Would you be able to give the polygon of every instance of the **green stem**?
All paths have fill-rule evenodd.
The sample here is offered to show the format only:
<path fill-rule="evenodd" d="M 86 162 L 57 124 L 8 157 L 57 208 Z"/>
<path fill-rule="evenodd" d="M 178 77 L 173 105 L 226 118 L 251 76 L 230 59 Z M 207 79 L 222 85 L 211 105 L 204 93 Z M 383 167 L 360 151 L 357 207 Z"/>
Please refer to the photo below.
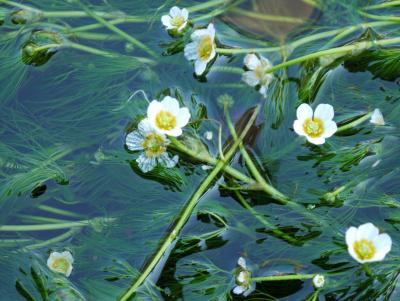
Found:
<path fill-rule="evenodd" d="M 98 29 L 104 27 L 104 25 L 103 24 L 95 23 L 94 24 L 90 24 L 72 28 L 65 28 L 63 31 L 67 33 L 70 33 L 83 32 Z M 125 18 L 121 18 L 121 19 L 110 20 L 109 23 L 115 25 L 120 24 L 126 22 L 131 22 L 130 19 Z"/>
<path fill-rule="evenodd" d="M 265 72 L 270 73 L 305 61 L 318 58 L 326 55 L 343 54 L 353 51 L 362 47 L 366 49 L 370 48 L 374 46 L 383 46 L 387 45 L 400 43 L 400 38 L 391 38 L 389 39 L 384 39 L 375 41 L 367 42 L 360 42 L 349 45 L 338 47 L 333 48 L 326 50 L 319 51 L 300 57 L 290 60 L 274 66 Z"/>
<path fill-rule="evenodd" d="M 353 128 L 364 122 L 370 118 L 373 112 L 370 112 L 351 122 L 339 127 L 338 128 L 335 134 L 338 133 L 340 133 L 352 128 Z"/>
<path fill-rule="evenodd" d="M 375 15 L 367 13 L 360 11 L 359 13 L 362 15 L 371 19 L 378 20 L 386 21 L 390 21 L 398 23 L 400 22 L 400 17 L 394 16 L 385 16 Z"/>
<path fill-rule="evenodd" d="M 95 48 L 72 42 L 66 42 L 65 45 L 67 47 L 79 50 L 85 52 L 90 53 L 96 55 L 107 57 L 117 57 L 117 54 L 112 53 L 107 51 L 105 51 Z"/>
<path fill-rule="evenodd" d="M 267 276 L 257 277 L 251 278 L 251 281 L 257 282 L 274 281 L 296 280 L 302 280 L 311 279 L 317 274 L 296 274 L 294 275 L 287 275 L 271 276 Z"/>
<path fill-rule="evenodd" d="M 250 157 L 247 152 L 242 142 L 240 142 L 239 147 L 240 151 L 245 162 L 251 173 L 255 179 L 261 186 L 266 193 L 283 204 L 288 204 L 288 197 L 287 197 L 272 186 L 267 183 L 260 173 Z M 227 120 L 228 127 L 232 136 L 236 142 L 238 138 L 236 132 L 228 112 L 227 106 L 224 106 L 225 119 Z"/>
<path fill-rule="evenodd" d="M 195 12 L 206 9 L 212 7 L 217 6 L 221 4 L 224 4 L 228 2 L 227 0 L 211 0 L 213 1 L 208 1 L 204 3 L 199 4 L 191 6 L 192 7 L 187 8 L 188 11 L 192 13 Z"/>
<path fill-rule="evenodd" d="M 41 10 L 35 9 L 33 8 L 16 2 L 12 1 L 4 0 L 0 0 L 0 3 L 3 3 L 7 5 L 23 9 L 36 11 L 38 12 Z"/>
<path fill-rule="evenodd" d="M 184 207 L 171 231 L 170 230 L 160 247 L 152 257 L 139 277 L 130 287 L 118 300 L 121 301 L 129 301 L 135 292 L 144 282 L 168 249 L 179 234 L 181 230 L 191 215 L 193 210 L 204 193 L 208 188 L 215 178 L 223 169 L 227 162 L 235 153 L 240 141 L 245 137 L 254 122 L 259 111 L 259 106 L 254 112 L 247 125 L 242 133 L 238 142 L 234 143 L 230 150 L 226 154 L 226 161 L 219 160 L 215 167 L 206 178 L 205 178 Z"/>
<path fill-rule="evenodd" d="M 369 10 L 385 8 L 395 6 L 400 6 L 400 1 L 398 0 L 391 0 L 393 1 L 389 1 L 373 5 L 366 6 L 364 9 L 365 10 Z"/>
<path fill-rule="evenodd" d="M 53 245 L 57 243 L 65 240 L 69 238 L 79 231 L 79 228 L 73 228 L 64 233 L 51 239 L 38 243 L 26 246 L 21 248 L 21 251 L 29 251 L 34 250 L 40 248 L 42 248 L 46 246 Z"/>
<path fill-rule="evenodd" d="M 86 14 L 94 19 L 101 24 L 102 24 L 109 29 L 126 40 L 131 43 L 135 46 L 141 49 L 146 52 L 150 55 L 155 58 L 159 57 L 158 56 L 154 51 L 149 48 L 144 44 L 132 36 L 126 33 L 99 15 L 93 12 L 79 1 L 78 2 L 79 4 L 86 13 Z"/>
<path fill-rule="evenodd" d="M 46 205 L 40 205 L 36 208 L 47 212 L 48 212 L 52 213 L 69 217 L 73 217 L 80 218 L 84 216 L 67 210 L 56 208 Z"/>
<path fill-rule="evenodd" d="M 0 226 L 0 232 L 19 232 L 40 231 L 55 230 L 72 228 L 81 227 L 87 226 L 94 222 L 99 220 L 99 218 L 94 218 L 95 219 L 76 221 L 68 222 L 53 224 L 28 225 L 4 225 Z M 111 222 L 115 220 L 114 218 L 100 218 L 105 222 Z"/>
<path fill-rule="evenodd" d="M 272 224 L 267 221 L 263 216 L 263 215 L 259 213 L 248 204 L 248 203 L 239 191 L 234 191 L 235 194 L 239 200 L 242 205 L 262 224 L 272 231 L 273 233 L 287 241 L 297 246 L 298 242 L 298 241 L 292 237 L 288 235 L 282 231 L 278 229 Z"/>
<path fill-rule="evenodd" d="M 374 273 L 373 272 L 368 265 L 369 264 L 363 264 L 362 266 L 367 275 L 367 276 L 372 277 L 374 277 Z"/>

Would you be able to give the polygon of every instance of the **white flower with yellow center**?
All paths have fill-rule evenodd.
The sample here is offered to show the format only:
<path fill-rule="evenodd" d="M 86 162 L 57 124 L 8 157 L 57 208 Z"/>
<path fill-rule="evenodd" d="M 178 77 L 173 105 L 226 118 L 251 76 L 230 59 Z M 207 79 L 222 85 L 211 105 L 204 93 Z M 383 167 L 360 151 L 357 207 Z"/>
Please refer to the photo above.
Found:
<path fill-rule="evenodd" d="M 189 121 L 191 116 L 189 111 L 187 107 L 180 108 L 178 100 L 169 96 L 165 96 L 161 102 L 154 100 L 149 105 L 147 112 L 147 117 L 151 124 L 154 129 L 161 133 L 172 136 L 176 137 L 182 135 L 182 128 L 187 125 Z"/>
<path fill-rule="evenodd" d="M 213 60 L 216 55 L 216 51 L 215 36 L 215 31 L 214 26 L 211 22 L 206 29 L 199 29 L 194 31 L 191 36 L 192 42 L 186 45 L 184 49 L 184 54 L 187 59 L 195 61 L 195 72 L 197 76 L 203 74 L 206 69 L 208 63 Z"/>
<path fill-rule="evenodd" d="M 248 295 L 254 291 L 255 287 L 255 283 L 251 281 L 251 273 L 248 268 L 246 264 L 246 260 L 242 257 L 241 256 L 238 260 L 238 267 L 236 275 L 235 280 L 236 285 L 233 290 L 233 293 L 238 295 L 243 294 L 244 297 L 248 296 Z"/>
<path fill-rule="evenodd" d="M 372 123 L 376 125 L 385 125 L 385 123 L 382 112 L 377 108 L 373 111 L 373 112 L 370 119 L 370 123 Z"/>
<path fill-rule="evenodd" d="M 71 253 L 69 251 L 65 251 L 63 252 L 51 252 L 51 253 L 47 261 L 47 265 L 49 269 L 55 272 L 63 274 L 68 277 L 69 277 L 71 273 L 73 268 L 72 264 L 73 264 L 74 260 Z"/>
<path fill-rule="evenodd" d="M 334 116 L 334 110 L 332 106 L 328 104 L 319 104 L 314 113 L 312 108 L 307 104 L 301 104 L 297 110 L 297 120 L 295 120 L 293 126 L 296 133 L 301 136 L 305 136 L 309 142 L 317 145 L 325 143 L 325 139 L 330 137 L 337 131 L 337 127 L 336 123 L 332 120 Z"/>
<path fill-rule="evenodd" d="M 144 119 L 139 123 L 137 131 L 129 133 L 126 137 L 126 144 L 129 150 L 134 151 L 142 150 L 143 152 L 136 160 L 140 169 L 145 173 L 152 170 L 157 164 L 170 168 L 174 167 L 178 161 L 178 156 L 174 156 L 171 160 L 167 152 L 167 147 L 170 142 L 164 134 L 155 130 L 148 119 Z"/>
<path fill-rule="evenodd" d="M 186 26 L 188 21 L 188 17 L 189 15 L 188 10 L 184 8 L 182 9 L 176 6 L 175 6 L 170 9 L 169 15 L 166 15 L 162 16 L 161 20 L 163 24 L 166 28 L 168 30 L 172 30 L 177 32 L 181 32 Z"/>
<path fill-rule="evenodd" d="M 360 263 L 374 262 L 383 260 L 387 253 L 391 250 L 392 240 L 388 234 L 379 234 L 379 229 L 371 223 L 367 223 L 362 225 L 357 228 L 351 226 L 346 232 L 346 243 L 348 247 L 348 252 L 354 259 Z"/>
<path fill-rule="evenodd" d="M 265 98 L 267 94 L 267 90 L 269 85 L 273 79 L 272 73 L 265 72 L 273 66 L 270 61 L 264 57 L 260 55 L 252 54 L 247 54 L 244 59 L 244 64 L 248 70 L 243 73 L 242 78 L 243 81 L 252 87 L 259 86 L 259 91 Z"/>
<path fill-rule="evenodd" d="M 312 280 L 313 282 L 314 287 L 317 289 L 323 288 L 325 284 L 325 278 L 324 276 L 320 274 L 316 274 L 313 278 Z"/>

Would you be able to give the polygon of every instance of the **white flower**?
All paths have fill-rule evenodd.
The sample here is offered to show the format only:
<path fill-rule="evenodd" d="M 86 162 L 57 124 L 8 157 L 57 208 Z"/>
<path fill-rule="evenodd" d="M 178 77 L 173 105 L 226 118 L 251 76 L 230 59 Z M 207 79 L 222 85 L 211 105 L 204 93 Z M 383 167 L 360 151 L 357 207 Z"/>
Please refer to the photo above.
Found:
<path fill-rule="evenodd" d="M 264 57 L 260 55 L 258 56 L 254 54 L 247 54 L 244 59 L 244 64 L 249 71 L 244 72 L 242 76 L 242 80 L 252 87 L 260 86 L 259 92 L 265 97 L 267 92 L 268 86 L 273 79 L 272 73 L 265 72 L 273 66 L 270 61 Z"/>
<path fill-rule="evenodd" d="M 373 112 L 371 116 L 370 122 L 376 125 L 385 125 L 385 122 L 383 116 L 381 112 L 377 107 Z"/>
<path fill-rule="evenodd" d="M 188 19 L 189 14 L 187 9 L 183 8 L 183 10 L 176 6 L 175 6 L 170 9 L 169 15 L 166 15 L 162 16 L 161 20 L 163 24 L 166 28 L 168 30 L 175 30 L 178 32 L 180 32 L 186 27 Z"/>
<path fill-rule="evenodd" d="M 189 121 L 191 116 L 189 111 L 187 107 L 180 108 L 179 103 L 176 99 L 169 96 L 165 96 L 161 102 L 154 100 L 150 103 L 147 112 L 147 117 L 152 127 L 159 132 L 168 135 L 176 137 L 182 135 L 182 129 Z"/>
<path fill-rule="evenodd" d="M 325 138 L 331 137 L 337 130 L 337 124 L 332 120 L 334 116 L 334 110 L 332 106 L 328 104 L 319 104 L 314 113 L 311 107 L 307 104 L 301 104 L 297 110 L 297 120 L 295 120 L 293 126 L 296 133 L 301 136 L 306 136 L 307 140 L 311 143 L 316 144 L 321 144 L 325 143 Z"/>
<path fill-rule="evenodd" d="M 248 295 L 254 291 L 255 287 L 255 283 L 251 281 L 251 273 L 247 267 L 245 259 L 241 256 L 238 260 L 238 266 L 237 273 L 235 279 L 236 286 L 234 287 L 233 292 L 233 293 L 238 295 L 243 294 L 244 297 L 248 296 Z"/>
<path fill-rule="evenodd" d="M 206 29 L 199 29 L 194 31 L 191 36 L 192 42 L 186 45 L 184 49 L 184 54 L 187 59 L 195 61 L 195 72 L 197 76 L 203 74 L 206 69 L 208 63 L 216 57 L 215 32 L 214 26 L 211 22 Z"/>
<path fill-rule="evenodd" d="M 72 265 L 74 261 L 72 255 L 69 251 L 65 251 L 61 253 L 59 252 L 51 252 L 51 253 L 47 261 L 47 265 L 52 271 L 63 274 L 69 277 L 71 273 L 73 268 Z"/>
<path fill-rule="evenodd" d="M 211 140 L 213 139 L 213 132 L 211 131 L 206 131 L 204 134 L 205 139 L 210 141 Z"/>
<path fill-rule="evenodd" d="M 318 289 L 323 287 L 325 284 L 325 278 L 324 276 L 320 274 L 316 274 L 313 278 L 313 283 L 314 287 Z"/>
<path fill-rule="evenodd" d="M 171 159 L 166 151 L 167 147 L 170 142 L 164 134 L 160 133 L 154 129 L 148 119 L 143 119 L 138 126 L 138 130 L 130 133 L 126 137 L 126 144 L 129 150 L 135 151 L 142 150 L 144 151 L 136 160 L 140 169 L 145 173 L 152 170 L 158 163 L 163 166 L 170 168 L 174 167 L 178 161 L 178 156 L 175 156 Z"/>
<path fill-rule="evenodd" d="M 367 223 L 362 225 L 357 228 L 351 226 L 346 232 L 346 242 L 348 247 L 348 251 L 351 256 L 357 261 L 361 263 L 381 261 L 391 249 L 392 241 L 388 234 L 379 234 L 379 229 L 371 223 Z"/>

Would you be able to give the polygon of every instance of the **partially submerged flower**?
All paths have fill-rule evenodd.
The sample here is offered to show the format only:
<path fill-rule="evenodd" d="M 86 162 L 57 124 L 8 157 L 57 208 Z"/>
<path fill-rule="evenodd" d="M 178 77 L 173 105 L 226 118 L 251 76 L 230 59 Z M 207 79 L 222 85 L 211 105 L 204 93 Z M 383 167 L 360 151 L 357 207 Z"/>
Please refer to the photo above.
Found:
<path fill-rule="evenodd" d="M 313 284 L 316 289 L 318 289 L 322 288 L 325 284 L 325 278 L 324 276 L 320 274 L 316 274 L 313 278 Z"/>
<path fill-rule="evenodd" d="M 269 85 L 273 79 L 273 74 L 266 71 L 272 67 L 271 62 L 263 56 L 254 54 L 247 54 L 244 59 L 244 64 L 248 70 L 244 72 L 242 76 L 242 80 L 252 87 L 259 86 L 259 92 L 266 98 L 267 90 Z"/>
<path fill-rule="evenodd" d="M 189 121 L 191 116 L 189 111 L 187 107 L 180 108 L 178 100 L 169 96 L 165 96 L 161 102 L 154 100 L 149 105 L 147 112 L 147 117 L 152 127 L 157 131 L 164 134 L 176 137 L 182 135 L 182 128 L 187 125 Z"/>
<path fill-rule="evenodd" d="M 255 283 L 251 281 L 251 273 L 246 264 L 246 260 L 242 257 L 241 256 L 238 260 L 238 269 L 236 270 L 236 274 L 235 281 L 236 285 L 234 289 L 233 288 L 233 293 L 238 295 L 242 294 L 246 297 L 247 296 L 254 291 L 255 287 Z"/>
<path fill-rule="evenodd" d="M 373 112 L 370 119 L 370 122 L 376 125 L 385 125 L 385 122 L 383 116 L 381 112 L 377 107 Z"/>
<path fill-rule="evenodd" d="M 337 127 L 336 123 L 332 120 L 334 116 L 334 110 L 332 106 L 328 104 L 319 104 L 313 113 L 313 109 L 307 104 L 301 104 L 297 110 L 297 120 L 295 120 L 293 126 L 296 133 L 301 136 L 305 136 L 309 142 L 317 145 L 325 143 L 325 138 L 329 138 L 337 131 Z"/>
<path fill-rule="evenodd" d="M 195 71 L 196 75 L 200 75 L 204 73 L 206 69 L 209 62 L 213 60 L 216 55 L 215 32 L 214 26 L 211 22 L 206 29 L 199 29 L 194 31 L 191 36 L 192 42 L 186 45 L 184 49 L 184 54 L 187 59 L 195 61 Z"/>
<path fill-rule="evenodd" d="M 183 8 L 183 10 L 176 6 L 175 6 L 170 9 L 169 15 L 166 15 L 162 16 L 161 20 L 163 24 L 166 28 L 168 30 L 175 31 L 179 33 L 180 32 L 185 28 L 188 22 L 188 18 L 189 14 L 187 9 Z"/>
<path fill-rule="evenodd" d="M 63 274 L 68 277 L 69 277 L 71 273 L 73 268 L 72 265 L 74 261 L 72 255 L 69 251 L 65 251 L 63 252 L 51 252 L 51 253 L 47 261 L 47 265 L 52 271 Z"/>
<path fill-rule="evenodd" d="M 174 167 L 178 161 L 178 156 L 174 156 L 171 160 L 167 152 L 167 147 L 170 142 L 164 134 L 155 130 L 148 119 L 144 119 L 139 123 L 137 131 L 129 133 L 126 137 L 126 144 L 129 150 L 134 151 L 142 150 L 143 152 L 136 160 L 140 169 L 145 173 L 152 170 L 157 164 L 170 168 Z"/>
<path fill-rule="evenodd" d="M 367 223 L 362 225 L 357 228 L 351 226 L 346 232 L 346 243 L 348 247 L 348 252 L 354 259 L 360 263 L 373 262 L 379 261 L 383 260 L 387 253 L 391 250 L 392 240 L 388 234 L 379 234 L 379 229 L 371 223 Z"/>

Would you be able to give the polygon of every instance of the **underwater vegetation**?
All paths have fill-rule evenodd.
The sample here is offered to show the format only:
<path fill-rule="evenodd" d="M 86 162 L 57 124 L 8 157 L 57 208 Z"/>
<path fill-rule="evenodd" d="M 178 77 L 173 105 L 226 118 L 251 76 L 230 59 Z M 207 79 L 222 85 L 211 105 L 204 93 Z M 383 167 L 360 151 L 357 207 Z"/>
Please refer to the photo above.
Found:
<path fill-rule="evenodd" d="M 362 0 L 180 0 L 67 0 L 0 0 L 0 207 L 0 300 L 56 301 L 111 300 L 269 300 L 306 301 L 399 300 L 400 182 L 400 1 Z"/>

